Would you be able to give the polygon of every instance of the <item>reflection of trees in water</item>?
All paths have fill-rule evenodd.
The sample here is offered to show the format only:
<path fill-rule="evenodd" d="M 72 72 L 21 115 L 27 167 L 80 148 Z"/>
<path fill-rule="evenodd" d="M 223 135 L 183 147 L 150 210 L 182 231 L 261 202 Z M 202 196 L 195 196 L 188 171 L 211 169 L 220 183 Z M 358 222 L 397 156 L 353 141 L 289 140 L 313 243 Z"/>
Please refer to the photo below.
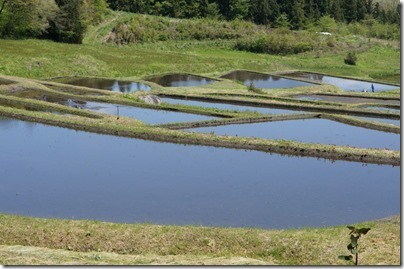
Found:
<path fill-rule="evenodd" d="M 68 82 L 67 83 L 72 85 L 81 86 L 98 89 L 109 90 L 118 92 L 127 93 L 133 92 L 139 90 L 150 90 L 149 86 L 141 83 L 121 81 L 108 79 L 88 78 L 84 78 L 80 79 Z"/>
<path fill-rule="evenodd" d="M 221 77 L 224 78 L 234 80 L 238 80 L 244 82 L 250 80 L 268 80 L 270 77 L 270 75 L 256 73 L 252 72 L 242 71 L 235 71 Z"/>
<path fill-rule="evenodd" d="M 285 74 L 290 77 L 301 78 L 313 80 L 320 81 L 320 83 L 323 79 L 324 75 L 320 74 L 311 73 L 301 72 L 296 72 L 294 73 L 293 73 Z"/>
<path fill-rule="evenodd" d="M 183 83 L 184 84 L 180 86 L 193 86 L 197 85 L 206 84 L 212 81 L 214 81 L 207 78 L 192 75 L 184 74 L 169 74 L 171 75 L 167 75 L 156 77 L 154 77 L 147 80 L 153 82 L 162 86 L 168 87 Z"/>
<path fill-rule="evenodd" d="M 317 74 L 310 74 L 310 79 L 315 80 L 322 81 L 322 80 L 324 76 L 325 75 Z"/>

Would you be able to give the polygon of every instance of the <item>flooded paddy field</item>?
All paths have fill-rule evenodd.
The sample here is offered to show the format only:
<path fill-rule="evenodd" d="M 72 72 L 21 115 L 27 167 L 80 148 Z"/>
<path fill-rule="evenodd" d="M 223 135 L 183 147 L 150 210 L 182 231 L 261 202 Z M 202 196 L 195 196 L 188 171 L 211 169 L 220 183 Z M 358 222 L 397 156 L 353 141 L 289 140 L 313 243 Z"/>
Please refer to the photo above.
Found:
<path fill-rule="evenodd" d="M 401 124 L 400 120 L 390 119 L 381 118 L 367 117 L 360 117 L 354 116 L 357 118 L 358 118 L 370 121 L 379 122 L 383 123 L 392 124 L 397 126 L 401 126 Z"/>
<path fill-rule="evenodd" d="M 400 100 L 386 100 L 374 98 L 366 98 L 356 97 L 346 96 L 324 95 L 318 94 L 315 94 L 311 95 L 297 95 L 293 97 L 300 100 L 319 101 L 337 102 L 348 103 L 356 104 L 357 103 L 375 103 L 393 105 L 400 105 Z"/>
<path fill-rule="evenodd" d="M 142 83 L 136 82 L 125 81 L 121 81 L 113 79 L 93 78 L 87 78 L 67 77 L 54 79 L 50 81 L 56 82 L 63 83 L 71 85 L 87 87 L 91 88 L 108 90 L 116 92 L 131 93 L 140 90 L 144 91 L 148 91 L 152 88 L 150 86 Z"/>
<path fill-rule="evenodd" d="M 365 90 L 368 92 L 372 92 L 371 85 L 373 84 L 375 92 L 385 91 L 400 88 L 399 86 L 389 85 L 387 84 L 375 83 L 367 81 L 363 81 L 351 79 L 342 78 L 313 73 L 303 72 L 295 72 L 291 73 L 286 73 L 282 75 L 293 78 L 297 78 L 311 80 L 315 82 L 319 82 L 327 84 L 335 85 L 345 91 L 358 91 L 360 92 Z"/>
<path fill-rule="evenodd" d="M 267 89 L 270 88 L 289 88 L 305 86 L 314 86 L 317 84 L 305 82 L 297 80 L 284 78 L 279 76 L 265 74 L 247 71 L 243 71 L 239 70 L 240 71 L 234 71 L 230 73 L 224 75 L 219 78 L 224 78 L 232 80 L 241 81 L 244 85 L 249 86 L 253 82 L 254 87 Z"/>
<path fill-rule="evenodd" d="M 166 87 L 187 87 L 200 86 L 212 83 L 218 81 L 209 78 L 188 74 L 166 74 L 168 75 L 159 76 L 148 78 L 146 80 L 160 85 Z"/>
<path fill-rule="evenodd" d="M 396 113 L 401 113 L 400 109 L 398 108 L 387 107 L 377 106 L 368 106 L 370 107 L 365 107 L 368 109 L 382 111 L 386 111 Z"/>
<path fill-rule="evenodd" d="M 159 98 L 164 102 L 172 104 L 180 104 L 192 106 L 198 106 L 208 108 L 216 108 L 225 110 L 240 111 L 247 111 L 256 112 L 264 114 L 293 114 L 298 113 L 301 111 L 295 110 L 279 109 L 263 107 L 255 106 L 247 106 L 239 105 L 224 103 L 219 103 L 203 101 L 187 100 L 182 99 L 166 98 Z"/>
<path fill-rule="evenodd" d="M 2 144 L 0 154 L 2 181 L 0 189 L 0 212 L 42 217 L 73 219 L 92 219 L 106 221 L 134 223 L 150 222 L 161 224 L 198 225 L 234 227 L 289 228 L 293 227 L 343 225 L 400 214 L 400 167 L 340 161 L 334 162 L 312 158 L 301 158 L 260 152 L 197 146 L 190 146 L 133 139 L 95 134 L 9 119 L 0 119 Z M 349 186 L 360 186 L 360 191 L 356 188 Z"/>
<path fill-rule="evenodd" d="M 303 120 L 293 120 L 245 124 L 239 124 L 220 126 L 195 128 L 186 130 L 190 131 L 210 133 L 212 132 L 218 135 L 224 135 L 250 137 L 256 137 L 270 139 L 278 139 L 293 140 L 302 142 L 352 146 L 354 147 L 373 148 L 383 148 L 396 150 L 400 150 L 400 135 L 374 130 L 362 128 L 325 119 L 305 119 Z"/>
<path fill-rule="evenodd" d="M 148 124 L 160 124 L 174 122 L 186 122 L 217 119 L 217 117 L 209 116 L 187 113 L 171 111 L 164 110 L 150 109 L 131 106 L 120 105 L 107 103 L 95 102 L 86 102 L 80 107 L 83 109 L 113 115 L 129 117 L 135 118 Z"/>

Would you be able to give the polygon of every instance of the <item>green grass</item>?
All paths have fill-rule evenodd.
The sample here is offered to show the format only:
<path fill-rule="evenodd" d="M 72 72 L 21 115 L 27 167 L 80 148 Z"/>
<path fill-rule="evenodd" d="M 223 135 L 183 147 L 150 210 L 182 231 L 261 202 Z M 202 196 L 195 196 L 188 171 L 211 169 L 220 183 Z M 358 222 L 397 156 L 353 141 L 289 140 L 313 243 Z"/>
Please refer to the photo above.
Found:
<path fill-rule="evenodd" d="M 157 225 L 149 224 L 122 224 L 83 220 L 66 220 L 44 219 L 0 214 L 0 264 L 11 265 L 44 264 L 48 265 L 79 264 L 152 264 L 156 265 L 179 264 L 187 265 L 200 264 L 227 265 L 231 264 L 282 265 L 342 265 L 346 263 L 338 259 L 338 255 L 346 254 L 346 246 L 349 242 L 349 231 L 345 226 L 280 230 L 271 230 L 247 228 L 223 228 L 213 227 Z M 371 228 L 370 232 L 362 238 L 360 242 L 365 252 L 360 254 L 360 265 L 400 265 L 400 217 L 396 216 L 385 220 L 365 222 L 354 226 Z"/>
<path fill-rule="evenodd" d="M 125 97 L 106 93 L 99 97 L 100 91 L 68 87 L 63 91 L 56 85 L 28 80 L 22 78 L 39 79 L 60 76 L 88 76 L 121 78 L 139 81 L 148 76 L 166 73 L 191 73 L 215 77 L 236 69 L 259 71 L 267 73 L 290 70 L 302 70 L 362 79 L 400 83 L 400 49 L 397 43 L 350 36 L 336 36 L 337 41 L 347 45 L 327 51 L 313 51 L 297 55 L 281 56 L 233 51 L 234 40 L 187 40 L 150 43 L 127 46 L 108 46 L 100 45 L 102 39 L 117 22 L 130 20 L 131 14 L 112 12 L 102 24 L 90 28 L 83 45 L 62 44 L 43 40 L 0 40 L 1 55 L 0 74 L 17 77 L 0 77 L 0 115 L 76 129 L 163 141 L 241 148 L 328 158 L 352 158 L 356 161 L 377 163 L 381 160 L 396 164 L 401 163 L 400 152 L 302 143 L 281 140 L 249 139 L 237 137 L 221 137 L 209 134 L 188 133 L 150 126 L 134 119 L 122 117 L 117 121 L 115 117 L 75 109 L 25 98 L 9 96 L 10 90 L 20 87 L 32 94 L 36 91 L 84 100 L 102 101 L 146 107 L 151 107 L 138 101 L 137 93 Z M 189 265 L 197 264 L 228 265 L 252 264 L 303 265 L 344 265 L 336 256 L 346 253 L 346 246 L 349 242 L 348 230 L 344 226 L 306 229 L 276 230 L 165 226 L 142 224 L 118 224 L 83 220 L 79 221 L 41 219 L 0 214 L 0 264 L 10 265 L 117 264 L 168 265 L 178 264 Z M 286 99 L 292 94 L 325 92 L 338 95 L 344 92 L 332 86 L 301 88 L 290 90 L 275 90 L 258 94 L 247 91 L 247 86 L 226 80 L 203 87 L 168 89 L 152 84 L 152 93 L 156 93 L 279 104 L 319 108 L 322 115 L 325 108 L 336 108 L 343 111 L 364 110 L 354 105 L 295 101 Z M 389 220 L 360 223 L 361 227 L 371 227 L 369 234 L 361 238 L 366 251 L 360 256 L 360 265 L 400 265 L 400 217 L 396 216 Z M 216 113 L 225 117 L 238 118 L 261 117 L 255 113 L 248 113 L 162 104 L 160 108 L 211 115 Z M 325 115 L 337 120 L 366 127 L 386 130 L 386 125 L 365 123 L 345 116 Z M 358 59 L 356 67 L 343 64 L 346 53 L 362 43 L 367 45 L 357 50 Z M 374 94 L 380 97 L 400 97 L 400 90 Z M 68 113 L 68 117 L 61 115 L 43 112 L 45 110 Z M 394 126 L 387 129 L 398 132 Z M 24 110 L 24 106 L 34 110 Z"/>
<path fill-rule="evenodd" d="M 89 44 L 79 45 L 64 44 L 41 40 L 0 40 L 0 45 L 2 52 L 2 60 L 0 64 L 0 74 L 31 78 L 43 78 L 59 76 L 90 76 L 109 77 L 142 78 L 149 75 L 177 72 L 183 72 L 216 76 L 237 69 L 244 69 L 268 72 L 291 70 L 300 70 L 315 71 L 333 75 L 338 75 L 366 79 L 386 80 L 390 82 L 399 83 L 400 65 L 400 50 L 392 47 L 376 45 L 367 51 L 358 54 L 358 61 L 356 66 L 351 66 L 344 64 L 345 51 L 328 54 L 316 55 L 312 53 L 293 55 L 287 57 L 236 51 L 215 46 L 213 42 L 205 42 L 203 47 L 197 42 L 184 49 L 172 45 L 176 42 L 164 42 L 147 46 L 141 46 L 115 47 Z"/>

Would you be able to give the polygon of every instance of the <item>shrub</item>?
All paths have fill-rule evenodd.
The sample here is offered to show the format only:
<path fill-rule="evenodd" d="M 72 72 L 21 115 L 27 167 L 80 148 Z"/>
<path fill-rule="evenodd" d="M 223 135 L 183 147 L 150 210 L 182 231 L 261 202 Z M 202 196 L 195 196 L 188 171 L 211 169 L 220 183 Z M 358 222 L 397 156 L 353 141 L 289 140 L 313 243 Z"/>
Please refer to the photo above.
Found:
<path fill-rule="evenodd" d="M 352 65 L 356 65 L 357 57 L 355 52 L 348 52 L 348 54 L 344 60 L 345 64 Z"/>

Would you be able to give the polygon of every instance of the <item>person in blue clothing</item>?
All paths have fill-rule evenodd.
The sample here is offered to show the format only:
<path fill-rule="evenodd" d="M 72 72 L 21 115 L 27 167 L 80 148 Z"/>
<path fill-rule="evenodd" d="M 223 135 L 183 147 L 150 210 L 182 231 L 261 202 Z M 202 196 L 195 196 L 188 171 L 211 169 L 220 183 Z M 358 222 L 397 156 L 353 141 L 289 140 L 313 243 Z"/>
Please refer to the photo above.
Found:
<path fill-rule="evenodd" d="M 371 87 L 372 92 L 374 92 L 374 86 L 372 82 Z"/>

